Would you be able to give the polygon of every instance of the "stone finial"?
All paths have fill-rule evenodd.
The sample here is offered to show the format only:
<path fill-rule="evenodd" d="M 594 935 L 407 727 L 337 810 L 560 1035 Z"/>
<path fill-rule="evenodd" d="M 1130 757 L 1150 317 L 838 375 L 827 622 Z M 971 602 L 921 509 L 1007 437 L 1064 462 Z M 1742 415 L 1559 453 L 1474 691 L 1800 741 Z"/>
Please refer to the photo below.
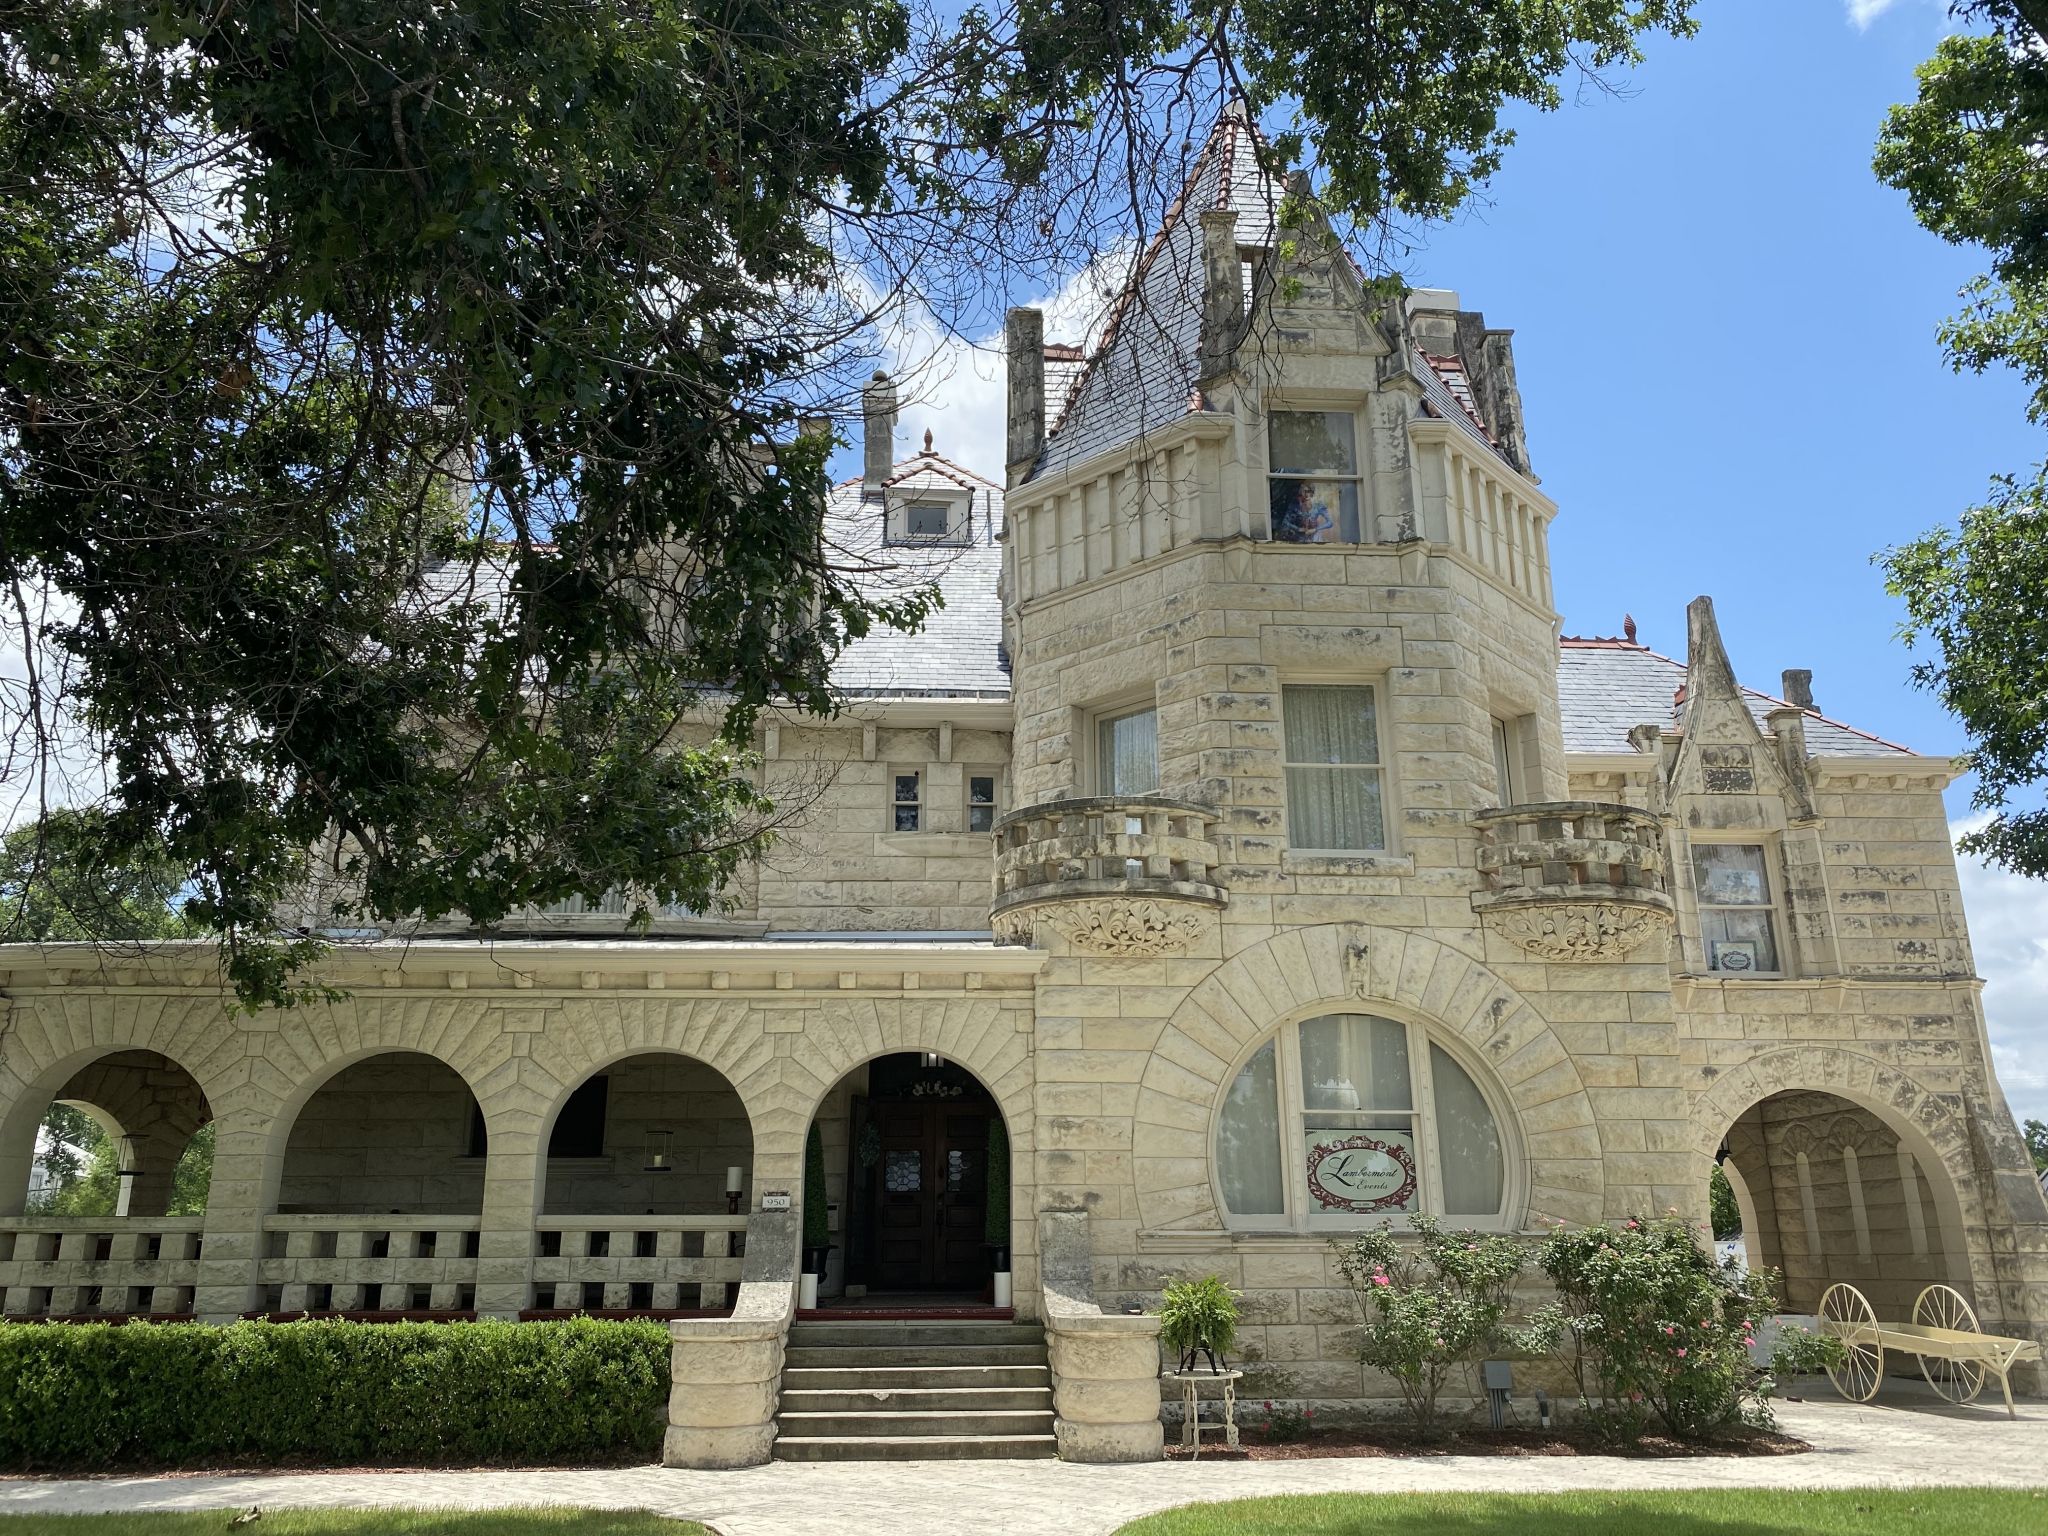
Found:
<path fill-rule="evenodd" d="M 893 385 L 885 373 L 877 370 L 868 386 L 863 390 L 864 448 L 863 500 L 881 500 L 893 469 L 893 442 L 897 419 L 897 396 Z"/>
<path fill-rule="evenodd" d="M 1037 459 L 1043 445 L 1046 427 L 1046 392 L 1043 313 L 1039 309 L 1022 307 L 1009 309 L 1004 327 L 1007 368 L 1007 463 L 1009 484 L 1014 487 Z"/>
<path fill-rule="evenodd" d="M 1236 353 L 1244 328 L 1242 265 L 1236 238 L 1237 212 L 1232 208 L 1204 210 L 1200 215 L 1204 266 L 1204 280 L 1199 347 L 1199 379 L 1206 380 L 1231 371 L 1236 366 Z"/>
<path fill-rule="evenodd" d="M 1625 612 L 1623 620 L 1623 636 L 1626 642 L 1632 644 L 1637 644 L 1638 624 L 1631 614 Z"/>
<path fill-rule="evenodd" d="M 1785 669 L 1782 674 L 1782 697 L 1793 708 L 1809 712 L 1817 712 L 1811 689 L 1812 673 L 1810 669 Z"/>
<path fill-rule="evenodd" d="M 926 428 L 923 437 L 923 455 L 931 457 L 934 453 L 934 437 L 932 429 Z"/>

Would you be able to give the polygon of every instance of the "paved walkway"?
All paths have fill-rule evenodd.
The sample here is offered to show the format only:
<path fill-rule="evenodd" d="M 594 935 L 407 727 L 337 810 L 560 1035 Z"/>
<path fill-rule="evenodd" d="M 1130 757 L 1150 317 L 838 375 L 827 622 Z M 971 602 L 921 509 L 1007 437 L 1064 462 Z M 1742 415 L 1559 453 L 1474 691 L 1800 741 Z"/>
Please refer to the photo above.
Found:
<path fill-rule="evenodd" d="M 1862 1406 L 1830 1401 L 1781 1405 L 1781 1423 L 1816 1446 L 1814 1453 L 1783 1457 L 1646 1461 L 1604 1457 L 1347 1459 L 1090 1467 L 1053 1462 L 778 1464 L 740 1472 L 698 1473 L 652 1467 L 585 1471 L 329 1473 L 0 1481 L 0 1515 L 297 1506 L 499 1506 L 542 1503 L 642 1509 L 701 1520 L 727 1536 L 938 1536 L 997 1529 L 1009 1536 L 1103 1536 L 1144 1513 L 1189 1502 L 1279 1493 L 1428 1490 L 1533 1492 L 1584 1489 L 1968 1485 L 2048 1487 L 2048 1403 L 2025 1403 L 2015 1423 L 1998 1408 L 1955 1409 L 1921 1400 Z"/>

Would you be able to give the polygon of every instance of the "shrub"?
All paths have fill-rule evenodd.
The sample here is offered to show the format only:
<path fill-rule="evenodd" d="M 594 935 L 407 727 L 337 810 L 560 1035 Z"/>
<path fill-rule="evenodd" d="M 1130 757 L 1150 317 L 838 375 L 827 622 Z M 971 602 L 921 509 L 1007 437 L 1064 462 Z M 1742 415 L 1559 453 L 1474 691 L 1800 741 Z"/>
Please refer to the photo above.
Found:
<path fill-rule="evenodd" d="M 1756 1326 L 1774 1309 L 1774 1278 L 1717 1264 L 1688 1224 L 1669 1215 L 1658 1219 L 1631 1219 L 1614 1228 L 1555 1229 L 1543 1244 L 1539 1263 L 1558 1290 L 1558 1301 L 1539 1317 L 1539 1331 L 1551 1332 L 1576 1379 L 1583 1405 L 1616 1433 L 1640 1435 L 1652 1416 L 1670 1432 L 1684 1438 L 1707 1438 L 1742 1420 L 1763 1428 L 1772 1422 L 1768 1404 L 1769 1380 L 1749 1359 Z"/>
<path fill-rule="evenodd" d="M 1219 1276 L 1212 1275 L 1196 1280 L 1177 1281 L 1164 1288 L 1161 1312 L 1160 1342 L 1175 1355 L 1181 1371 L 1193 1371 L 1197 1352 L 1207 1357 L 1212 1372 L 1226 1368 L 1225 1355 L 1234 1344 L 1238 1313 L 1235 1295 Z"/>
<path fill-rule="evenodd" d="M 830 1242 L 825 1155 L 820 1127 L 814 1119 L 809 1130 L 806 1143 L 803 1186 L 802 1238 L 807 1254 L 826 1249 Z"/>
<path fill-rule="evenodd" d="M 999 1113 L 988 1120 L 985 1189 L 985 1241 L 988 1246 L 1008 1251 L 1011 1243 L 1011 1163 L 1010 1146 L 1005 1125 Z"/>
<path fill-rule="evenodd" d="M 1263 1405 L 1265 1417 L 1262 1427 L 1263 1438 L 1274 1443 L 1295 1443 L 1307 1440 L 1314 1432 L 1314 1408 L 1276 1403 L 1268 1399 Z"/>
<path fill-rule="evenodd" d="M 1439 1394 L 1451 1373 L 1494 1351 L 1503 1341 L 1514 1281 L 1526 1264 L 1526 1250 L 1517 1238 L 1466 1231 L 1445 1232 L 1430 1216 L 1416 1215 L 1410 1221 L 1418 1242 L 1403 1245 L 1388 1227 L 1336 1245 L 1343 1274 L 1359 1296 L 1364 1322 L 1357 1336 L 1360 1361 L 1390 1376 L 1397 1384 L 1411 1420 L 1425 1431 L 1440 1427 Z"/>
<path fill-rule="evenodd" d="M 527 1463 L 584 1461 L 657 1451 L 667 1421 L 669 1334 L 661 1322 L 575 1321 L 363 1324 L 335 1320 L 207 1325 L 0 1324 L 0 1378 L 16 1384 L 0 1397 L 0 1465 L 13 1470 L 223 1463 Z"/>
<path fill-rule="evenodd" d="M 1772 1351 L 1768 1368 L 1773 1377 L 1791 1377 L 1822 1374 L 1831 1367 L 1840 1368 L 1847 1360 L 1847 1351 L 1841 1340 L 1835 1336 L 1817 1332 L 1798 1325 L 1789 1325 L 1782 1329 Z"/>

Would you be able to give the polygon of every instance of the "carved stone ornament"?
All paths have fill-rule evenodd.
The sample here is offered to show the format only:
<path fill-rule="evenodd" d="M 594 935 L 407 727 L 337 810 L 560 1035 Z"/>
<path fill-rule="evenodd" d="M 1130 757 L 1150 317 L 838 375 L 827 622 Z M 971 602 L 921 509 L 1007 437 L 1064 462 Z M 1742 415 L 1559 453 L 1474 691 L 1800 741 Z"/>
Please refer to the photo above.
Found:
<path fill-rule="evenodd" d="M 1535 956 L 1555 960 L 1590 960 L 1623 958 L 1655 935 L 1668 932 L 1670 916 L 1650 907 L 1608 903 L 1569 903 L 1554 905 L 1536 905 L 1497 909 L 1488 915 L 1499 933 Z"/>
<path fill-rule="evenodd" d="M 1347 929 L 1343 961 L 1347 987 L 1351 995 L 1362 1000 L 1372 997 L 1368 941 L 1362 929 Z"/>
<path fill-rule="evenodd" d="M 1151 900 L 1112 900 L 1061 904 L 1044 913 L 1052 928 L 1081 951 L 1108 955 L 1156 955 L 1185 953 L 1203 932 L 1203 923 L 1195 913 Z"/>

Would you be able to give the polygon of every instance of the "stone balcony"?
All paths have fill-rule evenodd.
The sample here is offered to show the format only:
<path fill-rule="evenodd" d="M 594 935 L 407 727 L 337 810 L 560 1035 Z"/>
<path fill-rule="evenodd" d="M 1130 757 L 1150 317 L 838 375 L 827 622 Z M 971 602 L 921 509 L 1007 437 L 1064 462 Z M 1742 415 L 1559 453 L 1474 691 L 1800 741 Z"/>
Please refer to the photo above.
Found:
<path fill-rule="evenodd" d="M 1227 892 L 1211 879 L 1220 859 L 1210 833 L 1218 815 L 1211 807 L 1161 796 L 1122 796 L 1059 800 L 1021 809 L 999 820 L 994 830 L 996 864 L 992 919 L 999 935 L 1017 942 L 1029 939 L 1034 909 L 1054 904 L 1084 912 L 1086 920 L 1068 937 L 1088 948 L 1126 953 L 1167 952 L 1184 947 L 1199 909 L 1219 909 L 1227 903 Z M 1076 927 L 1070 914 L 1061 930 Z"/>
<path fill-rule="evenodd" d="M 1625 805 L 1568 801 L 1512 806 L 1478 813 L 1472 819 L 1479 836 L 1477 864 L 1482 883 L 1471 904 L 1493 929 L 1533 955 L 1554 961 L 1623 958 L 1651 938 L 1669 934 L 1675 911 L 1667 888 L 1664 831 L 1657 816 Z"/>

